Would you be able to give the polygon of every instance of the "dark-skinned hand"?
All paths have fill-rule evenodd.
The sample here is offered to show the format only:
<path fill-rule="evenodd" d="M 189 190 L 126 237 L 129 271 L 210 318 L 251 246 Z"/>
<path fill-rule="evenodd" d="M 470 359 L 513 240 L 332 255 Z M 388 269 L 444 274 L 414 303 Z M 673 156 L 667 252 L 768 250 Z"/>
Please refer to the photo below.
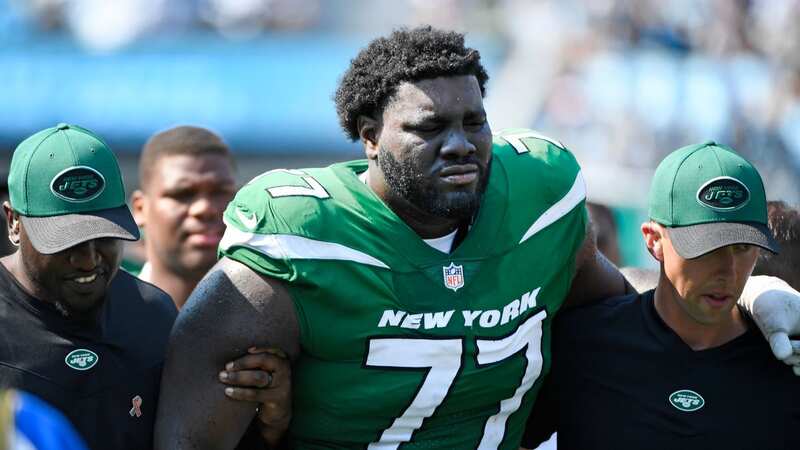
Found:
<path fill-rule="evenodd" d="M 261 434 L 271 449 L 278 446 L 289 425 L 291 418 L 291 373 L 290 362 L 285 353 L 277 349 L 251 347 L 246 355 L 226 364 L 225 370 L 221 371 L 219 375 L 219 380 L 226 385 L 225 395 L 234 400 L 253 402 L 258 404 L 257 411 Z"/>

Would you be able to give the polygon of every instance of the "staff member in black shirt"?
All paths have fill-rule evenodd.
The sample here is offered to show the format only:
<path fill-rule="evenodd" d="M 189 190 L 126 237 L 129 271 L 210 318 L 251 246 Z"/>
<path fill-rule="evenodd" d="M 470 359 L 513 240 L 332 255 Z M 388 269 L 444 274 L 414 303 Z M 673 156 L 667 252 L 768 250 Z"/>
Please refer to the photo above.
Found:
<path fill-rule="evenodd" d="M 778 249 L 767 226 L 767 208 L 762 180 L 754 167 L 729 148 L 711 142 L 681 148 L 667 157 L 656 170 L 649 199 L 651 221 L 641 225 L 646 246 L 661 267 L 657 288 L 642 294 L 615 298 L 594 305 L 563 312 L 555 322 L 552 371 L 529 420 L 523 447 L 534 448 L 557 429 L 559 449 L 680 449 L 773 450 L 800 448 L 800 385 L 791 368 L 772 358 L 769 345 L 749 318 L 740 311 L 736 304 L 752 271 L 761 248 L 776 253 Z"/>
<path fill-rule="evenodd" d="M 3 204 L 11 241 L 20 249 L 0 262 L 0 385 L 32 392 L 63 412 L 92 449 L 150 449 L 166 340 L 177 312 L 166 293 L 118 269 L 122 252 L 122 240 L 137 240 L 140 234 L 126 205 L 122 178 L 115 156 L 100 138 L 87 130 L 72 125 L 63 124 L 35 133 L 16 148 L 9 171 L 9 202 Z"/>
<path fill-rule="evenodd" d="M 22 142 L 14 152 L 9 173 L 9 202 L 3 203 L 9 238 L 19 250 L 0 259 L 0 388 L 10 387 L 34 393 L 64 413 L 93 450 L 144 450 L 152 447 L 152 434 L 167 338 L 178 311 L 167 294 L 119 269 L 122 249 L 121 240 L 138 240 L 139 231 L 126 205 L 122 178 L 116 158 L 106 144 L 91 131 L 72 125 L 63 124 L 38 132 Z M 273 355 L 261 353 L 243 356 L 227 369 L 225 382 L 234 386 L 231 398 L 263 403 L 266 407 L 288 410 L 288 365 Z"/>

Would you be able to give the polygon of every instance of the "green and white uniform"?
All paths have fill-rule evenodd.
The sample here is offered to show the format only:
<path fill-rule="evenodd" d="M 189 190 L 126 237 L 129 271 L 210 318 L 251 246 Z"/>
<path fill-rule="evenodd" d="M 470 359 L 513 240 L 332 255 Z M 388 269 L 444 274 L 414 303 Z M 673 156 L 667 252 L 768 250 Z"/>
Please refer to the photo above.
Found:
<path fill-rule="evenodd" d="M 443 449 L 517 449 L 542 376 L 549 370 L 550 324 L 570 288 L 575 255 L 583 240 L 587 222 L 583 179 L 574 157 L 559 144 L 527 130 L 513 130 L 494 137 L 490 180 L 477 218 L 463 242 L 449 255 L 429 246 L 397 216 L 357 176 L 368 168 L 365 160 L 312 169 L 269 171 L 242 188 L 225 211 L 227 227 L 220 254 L 245 264 L 260 273 L 283 280 L 293 298 L 301 331 L 302 355 L 293 369 L 294 404 L 290 438 L 296 448 Z"/>

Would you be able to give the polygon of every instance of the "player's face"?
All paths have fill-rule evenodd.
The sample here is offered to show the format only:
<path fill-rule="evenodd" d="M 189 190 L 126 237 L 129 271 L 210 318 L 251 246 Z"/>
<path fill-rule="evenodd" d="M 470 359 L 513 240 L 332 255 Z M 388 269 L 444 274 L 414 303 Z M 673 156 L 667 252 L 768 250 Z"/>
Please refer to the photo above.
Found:
<path fill-rule="evenodd" d="M 91 240 L 54 254 L 42 254 L 34 249 L 22 226 L 20 230 L 19 237 L 21 261 L 25 271 L 23 282 L 24 287 L 41 300 L 52 302 L 64 315 L 76 318 L 91 318 L 103 303 L 106 291 L 112 279 L 116 274 L 121 261 L 122 251 L 122 242 L 117 239 L 104 238 Z"/>
<path fill-rule="evenodd" d="M 477 209 L 487 181 L 491 148 L 491 131 L 488 124 L 477 79 L 470 75 L 459 76 L 442 77 L 401 84 L 383 111 L 379 139 L 378 164 L 390 194 L 404 199 L 427 214 L 452 219 L 470 218 Z"/>
<path fill-rule="evenodd" d="M 216 250 L 224 231 L 222 216 L 224 209 L 235 193 L 236 186 L 231 162 L 223 155 L 187 155 L 179 154 L 163 156 L 157 160 L 146 192 L 143 207 L 136 210 L 137 219 L 144 226 L 146 243 L 149 255 L 154 255 L 170 272 L 195 278 L 203 275 L 216 261 Z"/>
<path fill-rule="evenodd" d="M 678 255 L 668 238 L 662 243 L 664 254 L 664 272 L 677 293 L 676 299 L 685 313 L 695 321 L 699 323 L 711 325 L 730 320 L 732 316 L 732 311 L 754 267 L 759 251 L 757 247 L 743 244 L 727 246 L 693 259 L 685 259 Z"/>

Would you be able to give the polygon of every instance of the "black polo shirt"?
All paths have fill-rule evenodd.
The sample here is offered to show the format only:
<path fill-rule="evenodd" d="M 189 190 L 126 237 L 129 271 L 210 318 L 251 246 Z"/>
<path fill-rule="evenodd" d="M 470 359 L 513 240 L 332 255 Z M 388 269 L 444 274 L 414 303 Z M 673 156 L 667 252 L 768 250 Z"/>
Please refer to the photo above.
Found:
<path fill-rule="evenodd" d="M 597 304 L 562 312 L 554 324 L 552 371 L 534 407 L 523 443 L 525 447 L 534 448 L 554 431 L 558 430 L 558 449 L 563 450 L 611 449 L 688 450 L 700 449 L 759 450 L 800 449 L 800 379 L 794 375 L 790 367 L 775 359 L 765 339 L 751 322 L 746 333 L 719 347 L 695 352 L 661 320 L 654 307 L 653 290 L 644 294 L 613 298 Z"/>
<path fill-rule="evenodd" d="M 151 448 L 161 372 L 168 338 L 177 311 L 169 296 L 159 289 L 120 270 L 112 281 L 98 323 L 94 325 L 79 324 L 64 317 L 53 305 L 29 296 L 17 283 L 11 274 L 0 263 L 0 387 L 12 387 L 33 393 L 63 412 L 93 450 L 145 450 Z"/>

